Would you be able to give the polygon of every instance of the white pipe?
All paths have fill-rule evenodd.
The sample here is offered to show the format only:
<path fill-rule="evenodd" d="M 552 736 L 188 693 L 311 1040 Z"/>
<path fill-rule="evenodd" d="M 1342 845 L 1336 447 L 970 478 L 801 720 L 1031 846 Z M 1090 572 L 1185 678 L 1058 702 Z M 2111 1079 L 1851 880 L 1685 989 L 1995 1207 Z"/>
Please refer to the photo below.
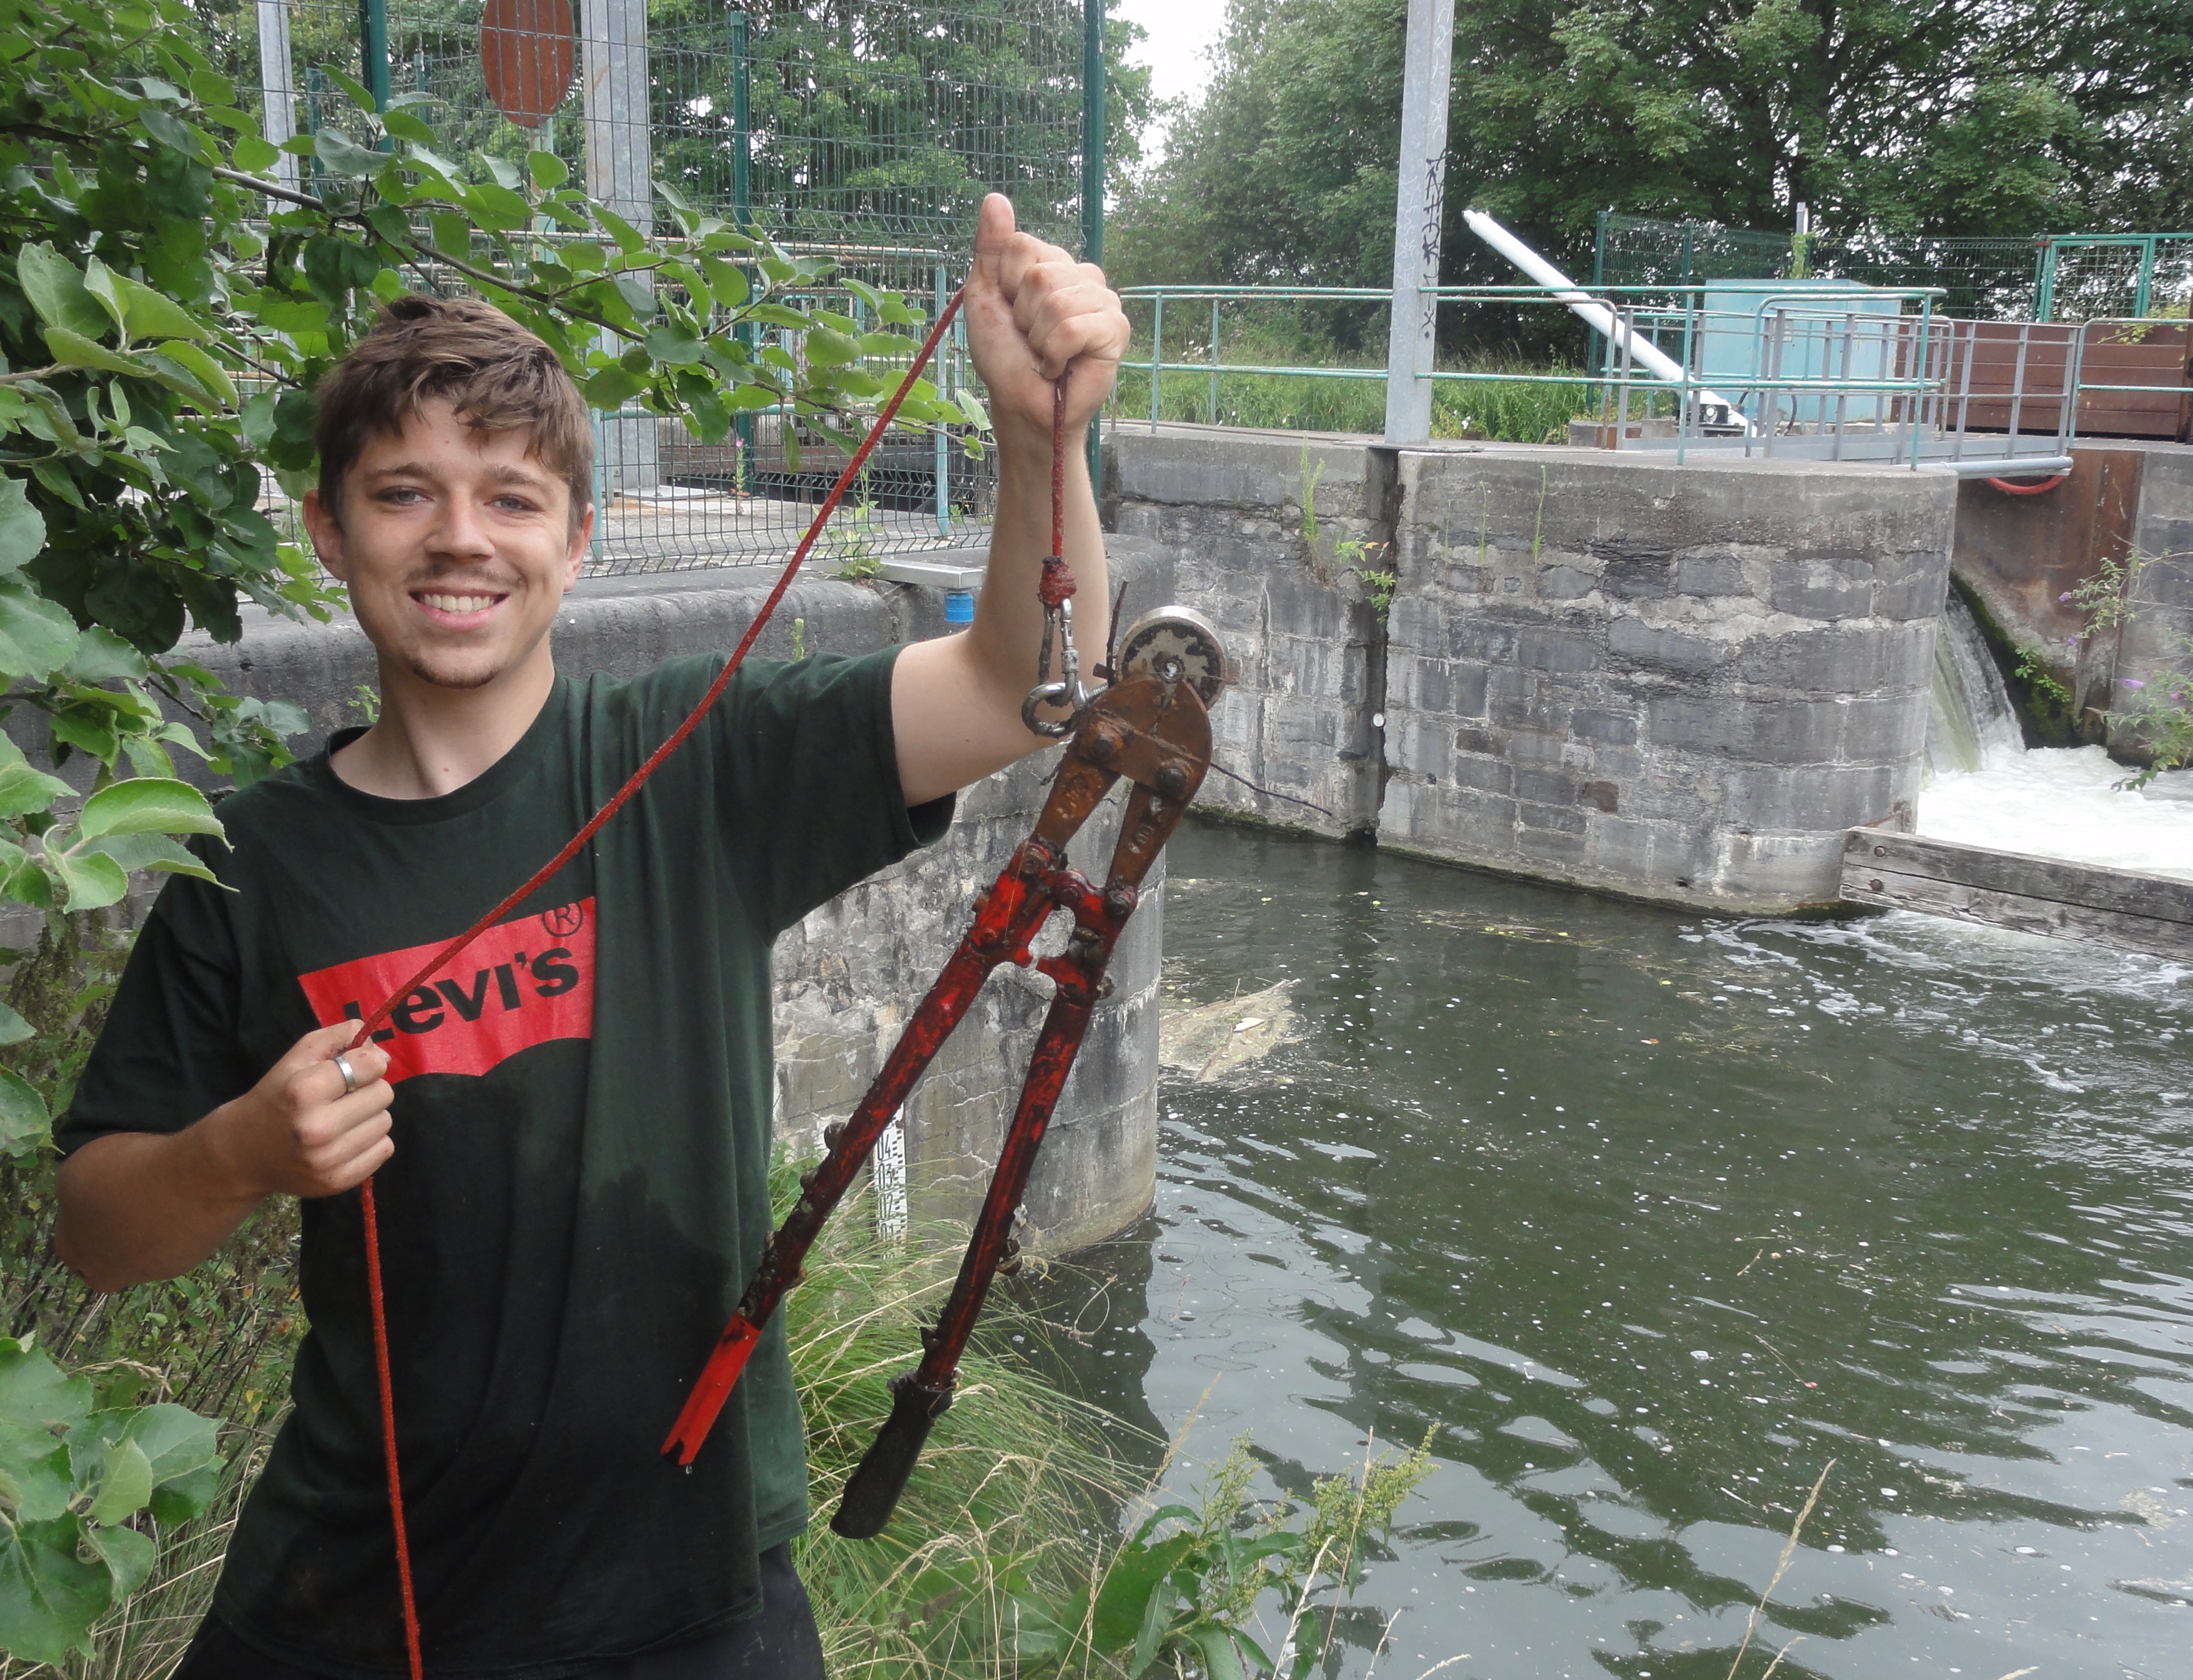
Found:
<path fill-rule="evenodd" d="M 1633 333 L 1612 308 L 1591 296 L 1492 218 L 1480 210 L 1469 209 L 1463 218 L 1469 229 L 1534 282 L 1545 288 L 1587 324 L 1626 350 L 1634 362 L 1663 380 L 1684 386 L 1690 381 L 1684 368 L 1651 343 Z M 1693 387 L 1698 402 L 1723 407 L 1752 434 L 1758 429 L 1738 404 L 1712 391 Z"/>

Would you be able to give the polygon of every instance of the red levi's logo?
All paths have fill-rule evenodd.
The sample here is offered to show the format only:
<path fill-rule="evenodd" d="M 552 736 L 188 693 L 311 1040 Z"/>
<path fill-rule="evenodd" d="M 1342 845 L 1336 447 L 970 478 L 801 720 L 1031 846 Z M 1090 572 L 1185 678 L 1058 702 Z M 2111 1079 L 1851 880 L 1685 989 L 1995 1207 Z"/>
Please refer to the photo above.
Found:
<path fill-rule="evenodd" d="M 595 900 L 591 897 L 495 925 L 396 1004 L 387 1024 L 372 1035 L 392 1059 L 386 1077 L 392 1083 L 422 1072 L 482 1075 L 524 1049 L 557 1039 L 592 1037 L 595 975 Z M 407 980 L 447 941 L 438 941 L 355 960 L 300 976 L 300 983 L 322 1025 L 358 1018 Z"/>

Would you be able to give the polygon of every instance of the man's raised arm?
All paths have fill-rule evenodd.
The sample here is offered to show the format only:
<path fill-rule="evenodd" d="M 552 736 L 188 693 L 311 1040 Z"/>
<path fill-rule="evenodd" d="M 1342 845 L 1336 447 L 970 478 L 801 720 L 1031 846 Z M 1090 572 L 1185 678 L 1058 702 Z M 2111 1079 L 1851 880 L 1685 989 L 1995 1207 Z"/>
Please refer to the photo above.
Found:
<path fill-rule="evenodd" d="M 908 647 L 894 667 L 892 707 L 900 778 L 909 805 L 925 803 L 971 784 L 1047 744 L 1022 724 L 1021 704 L 1036 683 L 1044 616 L 1036 595 L 1042 560 L 1050 553 L 1054 381 L 1068 375 L 1065 443 L 1064 552 L 1079 588 L 1074 598 L 1074 634 L 1085 677 L 1106 646 L 1109 606 L 1102 536 L 1086 463 L 1085 433 L 1111 390 L 1130 333 L 1119 301 L 1096 265 L 1075 262 L 1065 250 L 1016 231 L 1010 201 L 994 193 L 984 201 L 963 311 L 974 362 L 988 389 L 998 447 L 999 489 L 987 579 L 968 632 Z"/>

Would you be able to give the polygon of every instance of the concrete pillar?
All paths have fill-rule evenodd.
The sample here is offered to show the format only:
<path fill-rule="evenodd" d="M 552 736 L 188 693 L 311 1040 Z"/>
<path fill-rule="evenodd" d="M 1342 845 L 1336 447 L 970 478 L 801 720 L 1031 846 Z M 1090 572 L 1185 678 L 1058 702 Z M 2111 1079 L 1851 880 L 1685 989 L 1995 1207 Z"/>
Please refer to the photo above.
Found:
<path fill-rule="evenodd" d="M 288 0 L 256 0 L 262 103 L 262 129 L 266 140 L 278 148 L 296 133 L 295 110 L 295 91 L 290 37 Z M 273 179 L 295 190 L 299 180 L 299 158 L 283 151 L 272 168 Z"/>
<path fill-rule="evenodd" d="M 645 0 L 581 0 L 581 43 L 587 190 L 613 212 L 644 231 L 652 223 L 650 77 Z M 601 422 L 600 483 L 609 494 L 652 489 L 660 481 L 657 425 L 652 418 L 605 419 Z"/>
<path fill-rule="evenodd" d="M 1422 291 L 1439 282 L 1454 0 L 1410 0 L 1400 153 L 1384 437 L 1389 444 L 1420 443 L 1430 437 L 1433 360 L 1437 303 Z"/>

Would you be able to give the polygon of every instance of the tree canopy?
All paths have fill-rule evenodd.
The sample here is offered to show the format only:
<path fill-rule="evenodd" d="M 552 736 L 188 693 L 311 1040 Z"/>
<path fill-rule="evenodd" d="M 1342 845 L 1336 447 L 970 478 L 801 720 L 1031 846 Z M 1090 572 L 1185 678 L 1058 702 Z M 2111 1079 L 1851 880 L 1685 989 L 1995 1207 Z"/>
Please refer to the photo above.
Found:
<path fill-rule="evenodd" d="M 1587 261 L 1597 210 L 1787 229 L 1801 200 L 1829 232 L 1961 236 L 2186 226 L 2193 211 L 2193 8 L 2179 0 L 1457 0 L 1447 170 L 1447 278 L 1492 278 L 1496 268 L 1460 228 L 1462 209 L 1484 207 L 1569 262 Z M 1161 164 L 1134 184 L 1115 216 L 1115 258 L 1130 280 L 1382 284 L 1389 277 L 1406 0 L 1233 0 L 1215 77 L 1202 100 L 1173 117 Z"/>

